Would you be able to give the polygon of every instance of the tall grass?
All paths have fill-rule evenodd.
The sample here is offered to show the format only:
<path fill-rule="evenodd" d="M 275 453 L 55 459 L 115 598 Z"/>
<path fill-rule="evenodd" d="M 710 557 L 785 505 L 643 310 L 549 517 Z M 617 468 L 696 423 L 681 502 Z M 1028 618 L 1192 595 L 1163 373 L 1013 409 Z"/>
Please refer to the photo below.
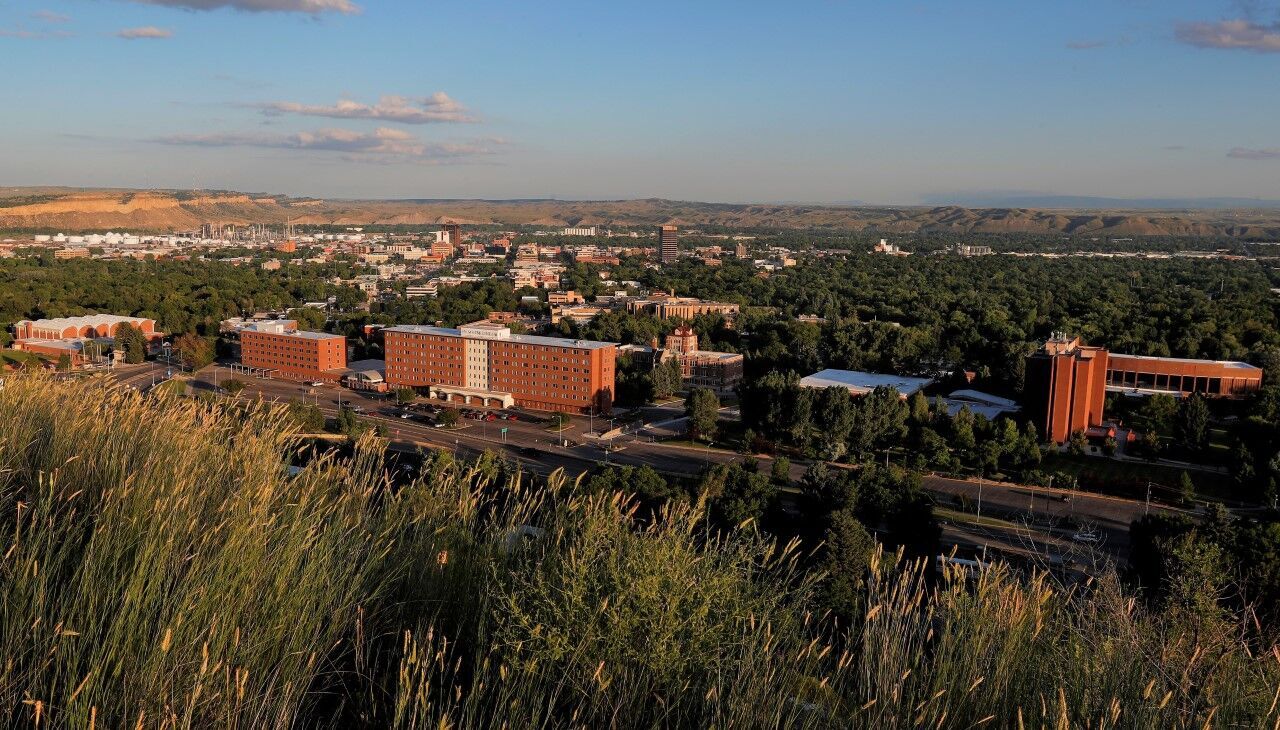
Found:
<path fill-rule="evenodd" d="M 0 722 L 8 726 L 92 727 L 932 727 L 1277 727 L 1280 655 L 1248 646 L 1222 617 L 1144 612 L 1110 576 L 1078 593 L 1001 569 L 929 581 L 923 568 L 887 554 L 876 557 L 860 614 L 846 627 L 814 611 L 817 577 L 803 570 L 798 549 L 748 532 L 709 533 L 700 504 L 674 506 L 652 519 L 637 520 L 632 502 L 619 495 L 591 496 L 563 475 L 537 485 L 490 462 L 466 467 L 437 458 L 409 485 L 388 482 L 377 439 L 361 439 L 352 458 L 322 457 L 291 478 L 283 467 L 299 447 L 276 410 L 229 411 L 164 394 L 153 400 L 88 382 L 61 383 L 34 375 L 10 378 L 0 391 Z"/>

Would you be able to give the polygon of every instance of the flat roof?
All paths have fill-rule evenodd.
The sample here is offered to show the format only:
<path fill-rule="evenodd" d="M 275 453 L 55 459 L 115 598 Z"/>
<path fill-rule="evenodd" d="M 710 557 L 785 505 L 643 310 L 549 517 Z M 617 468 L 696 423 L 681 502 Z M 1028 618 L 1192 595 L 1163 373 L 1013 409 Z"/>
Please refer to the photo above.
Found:
<path fill-rule="evenodd" d="M 812 388 L 843 387 L 861 393 L 869 392 L 878 387 L 886 386 L 895 388 L 901 396 L 909 396 L 931 384 L 934 380 L 925 378 L 833 369 L 826 369 L 803 378 L 799 382 L 800 386 Z"/>
<path fill-rule="evenodd" d="M 486 340 L 484 341 L 505 342 L 594 350 L 617 346 L 617 343 L 528 335 L 521 335 L 513 334 L 508 337 L 498 340 Z M 400 332 L 409 334 L 432 335 L 463 338 L 463 333 L 457 328 L 450 328 L 421 325 L 400 325 L 385 328 L 383 332 Z"/>
<path fill-rule="evenodd" d="M 947 399 L 952 400 L 973 403 L 996 407 L 1002 407 L 1009 410 L 1016 410 L 1020 407 L 1016 401 L 971 389 L 961 389 L 952 392 Z"/>
<path fill-rule="evenodd" d="M 241 332 L 252 332 L 279 335 L 296 338 L 316 340 L 345 339 L 344 335 L 302 330 L 284 330 L 279 321 L 255 323 L 246 327 Z M 261 327 L 258 325 L 267 325 Z"/>
<path fill-rule="evenodd" d="M 63 329 L 73 326 L 79 327 L 88 325 L 99 326 L 103 324 L 115 324 L 127 322 L 150 321 L 150 318 L 107 314 L 90 314 L 81 316 L 33 320 L 20 320 L 15 325 L 21 325 L 29 323 L 41 328 L 56 328 Z"/>
<path fill-rule="evenodd" d="M 374 371 L 385 374 L 385 361 L 378 359 L 368 359 L 350 362 L 345 369 L 353 372 Z"/>
<path fill-rule="evenodd" d="M 1261 372 L 1261 368 L 1241 361 L 1229 361 L 1153 356 L 1132 355 L 1120 353 L 1110 353 L 1110 357 L 1117 358 L 1125 358 L 1149 361 L 1192 364 L 1212 364 L 1227 368 L 1235 368 L 1253 370 Z"/>
<path fill-rule="evenodd" d="M 722 360 L 741 359 L 745 357 L 742 354 L 717 351 L 699 350 L 685 352 L 685 354 L 701 358 Z"/>

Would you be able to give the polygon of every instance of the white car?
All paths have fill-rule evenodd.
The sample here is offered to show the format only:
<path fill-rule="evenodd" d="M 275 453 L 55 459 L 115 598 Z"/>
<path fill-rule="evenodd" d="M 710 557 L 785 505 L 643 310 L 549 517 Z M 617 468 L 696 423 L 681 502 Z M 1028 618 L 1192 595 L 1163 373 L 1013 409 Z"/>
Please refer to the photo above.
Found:
<path fill-rule="evenodd" d="M 309 384 L 310 387 L 321 387 L 325 385 L 325 383 L 320 381 L 315 381 L 310 383 Z"/>
<path fill-rule="evenodd" d="M 1091 532 L 1081 531 L 1072 535 L 1072 540 L 1078 542 L 1092 544 L 1099 542 L 1100 538 L 1098 534 Z"/>

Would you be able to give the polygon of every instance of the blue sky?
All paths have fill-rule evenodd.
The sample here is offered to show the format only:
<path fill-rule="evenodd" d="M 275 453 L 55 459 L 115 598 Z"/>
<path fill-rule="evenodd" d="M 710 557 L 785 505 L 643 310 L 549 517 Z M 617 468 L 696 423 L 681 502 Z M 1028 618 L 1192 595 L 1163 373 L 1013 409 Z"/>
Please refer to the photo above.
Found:
<path fill-rule="evenodd" d="M 1000 191 L 1129 197 L 1280 197 L 1280 2 L 1133 0 L 910 2 L 836 0 L 635 2 L 368 0 L 0 0 L 0 99 L 0 184 L 209 188 L 339 197 L 661 197 L 698 200 L 912 203 L 936 196 Z"/>

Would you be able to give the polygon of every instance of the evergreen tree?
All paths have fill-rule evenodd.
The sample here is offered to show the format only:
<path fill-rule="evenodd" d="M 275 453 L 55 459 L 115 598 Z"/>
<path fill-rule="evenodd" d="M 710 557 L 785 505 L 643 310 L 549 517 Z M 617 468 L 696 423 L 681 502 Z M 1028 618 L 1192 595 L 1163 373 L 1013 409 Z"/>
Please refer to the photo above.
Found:
<path fill-rule="evenodd" d="M 1209 410 L 1205 398 L 1198 394 L 1194 394 L 1184 399 L 1178 410 L 1176 429 L 1177 438 L 1183 446 L 1194 452 L 1203 451 L 1208 445 Z"/>
<path fill-rule="evenodd" d="M 826 534 L 822 568 L 826 574 L 825 595 L 827 606 L 842 616 L 848 617 L 856 612 L 869 566 L 876 547 L 874 538 L 849 509 L 833 512 Z"/>

